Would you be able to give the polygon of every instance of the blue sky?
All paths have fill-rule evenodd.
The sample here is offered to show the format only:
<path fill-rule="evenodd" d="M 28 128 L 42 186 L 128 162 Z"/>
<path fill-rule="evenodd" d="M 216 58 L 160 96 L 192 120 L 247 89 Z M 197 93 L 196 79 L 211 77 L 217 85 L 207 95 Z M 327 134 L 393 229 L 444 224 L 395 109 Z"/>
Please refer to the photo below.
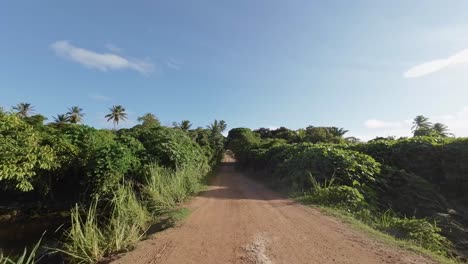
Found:
<path fill-rule="evenodd" d="M 85 123 L 99 127 L 112 127 L 103 118 L 110 106 L 120 104 L 127 108 L 131 118 L 124 126 L 135 125 L 137 116 L 150 112 L 156 114 L 165 125 L 188 118 L 197 126 L 205 126 L 214 119 L 225 119 L 230 127 L 304 127 L 308 125 L 333 125 L 349 129 L 351 135 L 366 139 L 379 135 L 409 135 L 410 120 L 419 113 L 444 123 L 458 136 L 468 136 L 468 1 L 299 1 L 268 0 L 204 1 L 16 1 L 0 2 L 0 105 L 7 108 L 19 102 L 31 102 L 39 112 L 49 117 L 66 111 L 69 106 L 78 105 L 86 111 Z"/>

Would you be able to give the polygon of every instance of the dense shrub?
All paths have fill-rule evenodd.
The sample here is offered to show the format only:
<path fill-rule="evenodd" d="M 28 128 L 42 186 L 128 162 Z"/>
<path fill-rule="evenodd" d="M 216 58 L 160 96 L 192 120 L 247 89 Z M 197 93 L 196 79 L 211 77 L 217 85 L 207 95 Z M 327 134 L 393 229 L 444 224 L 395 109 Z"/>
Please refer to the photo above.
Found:
<path fill-rule="evenodd" d="M 14 115 L 6 114 L 0 114 L 0 181 L 8 181 L 17 189 L 21 191 L 30 191 L 34 188 L 31 182 L 39 170 L 46 170 L 55 168 L 57 166 L 55 153 L 51 147 L 42 145 L 40 135 L 33 127 Z"/>
<path fill-rule="evenodd" d="M 334 185 L 326 188 L 314 188 L 311 192 L 306 194 L 302 200 L 306 202 L 316 204 L 328 206 L 337 207 L 350 210 L 358 210 L 367 207 L 368 205 L 362 193 L 361 193 L 355 188 L 348 186 L 338 185 Z"/>
<path fill-rule="evenodd" d="M 415 137 L 396 140 L 389 140 L 383 139 L 350 147 L 367 154 L 373 157 L 382 164 L 389 165 L 418 175 L 441 188 L 442 192 L 450 196 L 457 196 L 464 195 L 468 186 L 468 138 L 422 137 Z"/>
<path fill-rule="evenodd" d="M 201 164 L 207 168 L 208 166 L 208 162 L 201 147 L 188 136 L 185 132 L 178 129 L 163 127 L 154 127 L 147 129 L 139 129 L 134 131 L 130 131 L 130 134 L 136 137 L 144 145 L 146 157 L 144 156 L 145 162 L 156 162 L 164 166 L 175 168 L 180 166 L 184 166 L 192 164 Z"/>
<path fill-rule="evenodd" d="M 363 184 L 366 184 L 375 180 L 374 176 L 380 172 L 380 165 L 371 157 L 355 151 L 345 150 L 328 145 L 314 145 L 305 143 L 296 147 L 296 151 L 292 153 L 292 157 L 282 162 L 278 167 L 276 174 L 299 187 L 308 187 L 308 173 L 310 173 L 320 181 L 327 179 L 334 178 L 342 184 L 351 186 L 356 181 Z"/>

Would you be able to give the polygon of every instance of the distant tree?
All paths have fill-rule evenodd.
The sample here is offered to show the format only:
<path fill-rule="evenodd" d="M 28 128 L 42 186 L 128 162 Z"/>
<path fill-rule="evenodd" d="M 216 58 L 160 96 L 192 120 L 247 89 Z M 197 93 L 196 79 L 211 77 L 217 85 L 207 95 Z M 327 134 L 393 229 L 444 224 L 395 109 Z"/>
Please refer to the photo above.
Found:
<path fill-rule="evenodd" d="M 221 133 L 225 131 L 227 127 L 227 123 L 223 120 L 221 120 L 219 121 L 219 125 L 220 133 Z"/>
<path fill-rule="evenodd" d="M 296 130 L 297 142 L 304 142 L 306 138 L 307 135 L 306 130 L 301 128 L 301 129 Z"/>
<path fill-rule="evenodd" d="M 54 123 L 59 124 L 64 124 L 69 122 L 69 119 L 67 115 L 65 114 L 59 114 L 55 117 L 53 117 L 54 121 Z"/>
<path fill-rule="evenodd" d="M 344 141 L 343 136 L 347 131 L 347 130 L 342 129 L 334 127 L 320 127 L 308 126 L 306 129 L 306 136 L 305 140 L 312 143 L 317 143 L 321 142 L 326 143 L 341 143 Z"/>
<path fill-rule="evenodd" d="M 173 122 L 173 126 L 176 128 L 178 128 L 184 131 L 188 131 L 191 127 L 192 125 L 190 121 L 188 120 L 183 120 L 179 123 L 175 122 Z"/>
<path fill-rule="evenodd" d="M 430 130 L 432 125 L 432 123 L 428 120 L 430 119 L 421 115 L 417 115 L 413 120 L 412 132 L 414 133 L 418 130 Z"/>
<path fill-rule="evenodd" d="M 435 123 L 432 128 L 435 132 L 441 136 L 446 137 L 450 135 L 452 134 L 448 132 L 450 131 L 449 130 L 447 126 L 441 123 Z"/>
<path fill-rule="evenodd" d="M 359 138 L 355 137 L 349 137 L 345 138 L 346 142 L 353 143 L 358 143 L 362 142 Z"/>
<path fill-rule="evenodd" d="M 23 120 L 27 123 L 33 126 L 39 126 L 43 125 L 44 121 L 48 119 L 44 116 L 40 114 L 35 114 L 37 115 L 33 115 L 26 117 L 24 117 Z"/>
<path fill-rule="evenodd" d="M 140 122 L 141 122 L 143 126 L 160 126 L 160 122 L 159 120 L 154 114 L 150 113 L 147 113 L 137 119 L 139 123 Z"/>
<path fill-rule="evenodd" d="M 34 107 L 29 103 L 21 102 L 23 103 L 18 103 L 17 105 L 12 107 L 13 110 L 16 111 L 16 115 L 21 118 L 25 118 L 31 115 L 34 111 Z"/>
<path fill-rule="evenodd" d="M 75 124 L 81 123 L 85 114 L 83 113 L 83 109 L 77 106 L 74 106 L 68 109 L 69 110 L 66 114 L 67 117 L 69 122 Z"/>
<path fill-rule="evenodd" d="M 126 111 L 124 107 L 120 105 L 116 105 L 118 106 L 112 106 L 110 109 L 109 107 L 110 113 L 105 116 L 106 117 L 108 122 L 111 120 L 113 121 L 114 128 L 114 130 L 119 123 L 119 122 L 127 119 L 127 113 L 124 111 Z"/>
<path fill-rule="evenodd" d="M 329 130 L 329 132 L 334 136 L 338 137 L 342 137 L 348 132 L 350 131 L 344 129 L 344 128 L 331 127 L 327 129 Z"/>
<path fill-rule="evenodd" d="M 217 121 L 219 120 L 214 120 L 214 122 L 206 127 L 211 130 L 213 134 L 220 133 L 222 133 L 227 127 L 227 125 L 225 121 L 223 120 Z"/>
<path fill-rule="evenodd" d="M 259 134 L 262 139 L 269 138 L 273 137 L 272 136 L 271 131 L 269 128 L 262 128 L 264 127 L 257 129 L 252 132 L 254 132 L 258 134 Z"/>
<path fill-rule="evenodd" d="M 287 141 L 288 142 L 295 142 L 295 141 L 297 138 L 296 132 L 292 130 L 285 127 L 281 127 L 277 129 L 271 131 L 271 134 L 272 138 L 281 139 L 283 139 Z"/>

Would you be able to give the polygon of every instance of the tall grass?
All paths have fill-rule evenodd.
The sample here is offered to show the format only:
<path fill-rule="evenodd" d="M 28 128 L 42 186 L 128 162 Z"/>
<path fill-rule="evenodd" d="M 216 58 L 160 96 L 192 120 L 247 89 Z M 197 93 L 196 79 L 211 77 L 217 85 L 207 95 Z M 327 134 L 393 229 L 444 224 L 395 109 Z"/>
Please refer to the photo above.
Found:
<path fill-rule="evenodd" d="M 200 181 L 202 174 L 196 167 L 186 167 L 176 170 L 160 167 L 156 165 L 152 165 L 147 168 L 146 183 L 143 188 L 143 192 L 146 198 L 148 207 L 150 210 L 156 214 L 164 213 L 174 208 L 178 203 L 182 202 L 191 195 L 200 190 L 201 186 Z"/>
<path fill-rule="evenodd" d="M 71 211 L 71 229 L 66 234 L 67 239 L 64 244 L 63 249 L 59 249 L 59 251 L 66 254 L 72 263 L 93 263 L 97 262 L 103 258 L 107 248 L 105 233 L 101 229 L 98 222 L 98 197 L 92 201 L 92 202 L 86 212 L 80 206 L 76 205 Z"/>
<path fill-rule="evenodd" d="M 36 255 L 38 250 L 41 243 L 42 237 L 34 246 L 29 252 L 27 248 L 25 248 L 22 255 L 14 257 L 7 257 L 2 254 L 4 253 L 0 253 L 0 264 L 32 264 L 36 263 L 41 259 L 36 259 Z"/>
<path fill-rule="evenodd" d="M 131 185 L 119 185 L 113 192 L 113 197 L 110 201 L 101 201 L 112 208 L 108 217 L 104 217 L 106 209 L 99 213 L 99 199 L 95 198 L 85 213 L 78 205 L 71 211 L 71 222 L 72 226 L 69 232 L 66 233 L 67 238 L 62 249 L 57 250 L 68 256 L 69 261 L 73 263 L 97 263 L 106 256 L 111 254 L 129 249 L 134 243 L 141 239 L 149 225 L 150 216 L 148 212 L 142 205 L 135 195 Z"/>
<path fill-rule="evenodd" d="M 110 252 L 116 252 L 125 250 L 132 246 L 134 243 L 141 239 L 149 226 L 150 214 L 137 198 L 131 186 L 124 186 L 120 185 L 114 192 L 113 198 L 111 203 L 113 207 L 109 223 L 107 226 L 106 235 Z"/>
<path fill-rule="evenodd" d="M 96 198 L 86 210 L 77 205 L 71 212 L 71 228 L 66 234 L 66 241 L 59 251 L 66 255 L 70 263 L 97 263 L 112 254 L 128 250 L 139 240 L 143 237 L 154 219 L 162 214 L 167 213 L 201 188 L 201 179 L 204 175 L 204 171 L 196 167 L 186 167 L 175 170 L 160 167 L 156 165 L 149 165 L 145 177 L 146 181 L 137 192 L 132 184 L 118 185 L 112 193 L 112 198 L 108 200 L 100 200 Z M 142 200 L 135 194 L 142 193 Z"/>

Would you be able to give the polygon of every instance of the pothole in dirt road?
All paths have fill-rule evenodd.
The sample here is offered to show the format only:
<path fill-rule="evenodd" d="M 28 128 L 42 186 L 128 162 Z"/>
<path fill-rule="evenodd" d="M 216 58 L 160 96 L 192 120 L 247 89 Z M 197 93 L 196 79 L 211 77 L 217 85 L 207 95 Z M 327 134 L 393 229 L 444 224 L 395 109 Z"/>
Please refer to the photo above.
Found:
<path fill-rule="evenodd" d="M 269 241 L 265 233 L 259 233 L 254 236 L 252 243 L 246 244 L 248 245 L 241 247 L 245 254 L 241 257 L 242 263 L 268 264 L 274 264 L 271 260 L 267 255 L 267 248 L 269 244 Z"/>

